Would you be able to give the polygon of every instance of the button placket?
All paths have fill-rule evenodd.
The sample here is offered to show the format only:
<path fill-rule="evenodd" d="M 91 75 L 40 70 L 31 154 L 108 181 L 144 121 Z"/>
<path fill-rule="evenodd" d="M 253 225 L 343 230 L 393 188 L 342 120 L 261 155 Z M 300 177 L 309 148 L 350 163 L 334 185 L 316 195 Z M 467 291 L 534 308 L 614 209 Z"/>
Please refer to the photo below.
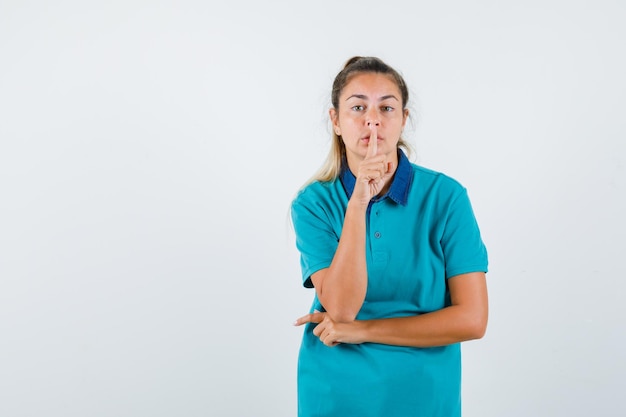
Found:
<path fill-rule="evenodd" d="M 378 241 L 382 236 L 380 225 L 380 208 L 376 206 L 375 202 L 371 212 L 372 215 L 370 219 L 371 236 Z"/>
<path fill-rule="evenodd" d="M 384 242 L 382 239 L 384 230 L 383 226 L 383 222 L 380 215 L 381 214 L 380 203 L 376 202 L 371 208 L 370 216 L 369 220 L 370 224 L 369 234 L 370 238 L 370 246 L 372 253 L 372 259 L 377 269 L 381 274 L 388 260 L 388 256 Z"/>

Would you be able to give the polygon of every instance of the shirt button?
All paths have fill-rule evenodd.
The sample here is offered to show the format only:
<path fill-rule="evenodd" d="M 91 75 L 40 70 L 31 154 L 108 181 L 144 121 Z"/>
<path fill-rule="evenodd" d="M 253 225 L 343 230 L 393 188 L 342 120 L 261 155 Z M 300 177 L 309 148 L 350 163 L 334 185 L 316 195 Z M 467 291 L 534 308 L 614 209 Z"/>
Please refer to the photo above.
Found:
<path fill-rule="evenodd" d="M 376 239 L 377 237 L 377 239 L 381 237 L 381 233 L 379 232 L 375 232 L 375 233 L 374 235 Z"/>

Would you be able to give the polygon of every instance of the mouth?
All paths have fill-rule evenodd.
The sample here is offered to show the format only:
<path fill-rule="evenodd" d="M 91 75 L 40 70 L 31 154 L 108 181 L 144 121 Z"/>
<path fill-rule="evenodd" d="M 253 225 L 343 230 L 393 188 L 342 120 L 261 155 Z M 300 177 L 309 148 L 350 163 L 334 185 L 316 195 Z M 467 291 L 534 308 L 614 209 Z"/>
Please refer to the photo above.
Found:
<path fill-rule="evenodd" d="M 365 137 L 361 138 L 361 141 L 366 142 L 364 143 L 369 143 L 370 139 L 370 136 Z M 377 142 L 380 142 L 384 140 L 383 138 L 379 137 L 377 137 Z"/>

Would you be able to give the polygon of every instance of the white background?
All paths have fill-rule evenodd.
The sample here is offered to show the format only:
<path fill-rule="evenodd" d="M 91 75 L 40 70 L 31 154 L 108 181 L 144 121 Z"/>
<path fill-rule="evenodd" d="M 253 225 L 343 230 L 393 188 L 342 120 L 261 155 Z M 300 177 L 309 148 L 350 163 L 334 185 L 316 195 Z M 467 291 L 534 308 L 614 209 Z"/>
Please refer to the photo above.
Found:
<path fill-rule="evenodd" d="M 302 329 L 290 325 L 309 309 L 312 292 L 303 288 L 287 210 L 294 194 L 322 162 L 329 141 L 327 112 L 332 79 L 352 55 L 377 55 L 399 70 L 411 88 L 413 120 L 409 138 L 415 146 L 417 163 L 453 176 L 468 188 L 490 255 L 491 322 L 485 339 L 464 344 L 464 417 L 626 415 L 623 398 L 624 352 L 624 304 L 626 85 L 626 4 L 622 1 L 352 1 L 100 1 L 4 1 L 0 1 L 0 416 L 205 416 L 270 417 L 296 415 L 296 360 Z"/>

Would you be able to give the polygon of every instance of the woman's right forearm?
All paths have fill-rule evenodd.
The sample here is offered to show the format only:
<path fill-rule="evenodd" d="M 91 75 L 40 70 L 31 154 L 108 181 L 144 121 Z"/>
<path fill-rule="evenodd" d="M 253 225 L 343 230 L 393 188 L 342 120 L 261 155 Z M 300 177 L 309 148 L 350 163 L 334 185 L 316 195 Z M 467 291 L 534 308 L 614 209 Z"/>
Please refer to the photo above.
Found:
<path fill-rule="evenodd" d="M 367 271 L 365 250 L 366 234 L 366 216 L 367 206 L 352 200 L 348 204 L 339 243 L 330 267 L 313 274 L 312 279 L 319 299 L 324 308 L 334 321 L 347 322 L 354 320 L 362 305 L 365 298 L 367 287 Z"/>

